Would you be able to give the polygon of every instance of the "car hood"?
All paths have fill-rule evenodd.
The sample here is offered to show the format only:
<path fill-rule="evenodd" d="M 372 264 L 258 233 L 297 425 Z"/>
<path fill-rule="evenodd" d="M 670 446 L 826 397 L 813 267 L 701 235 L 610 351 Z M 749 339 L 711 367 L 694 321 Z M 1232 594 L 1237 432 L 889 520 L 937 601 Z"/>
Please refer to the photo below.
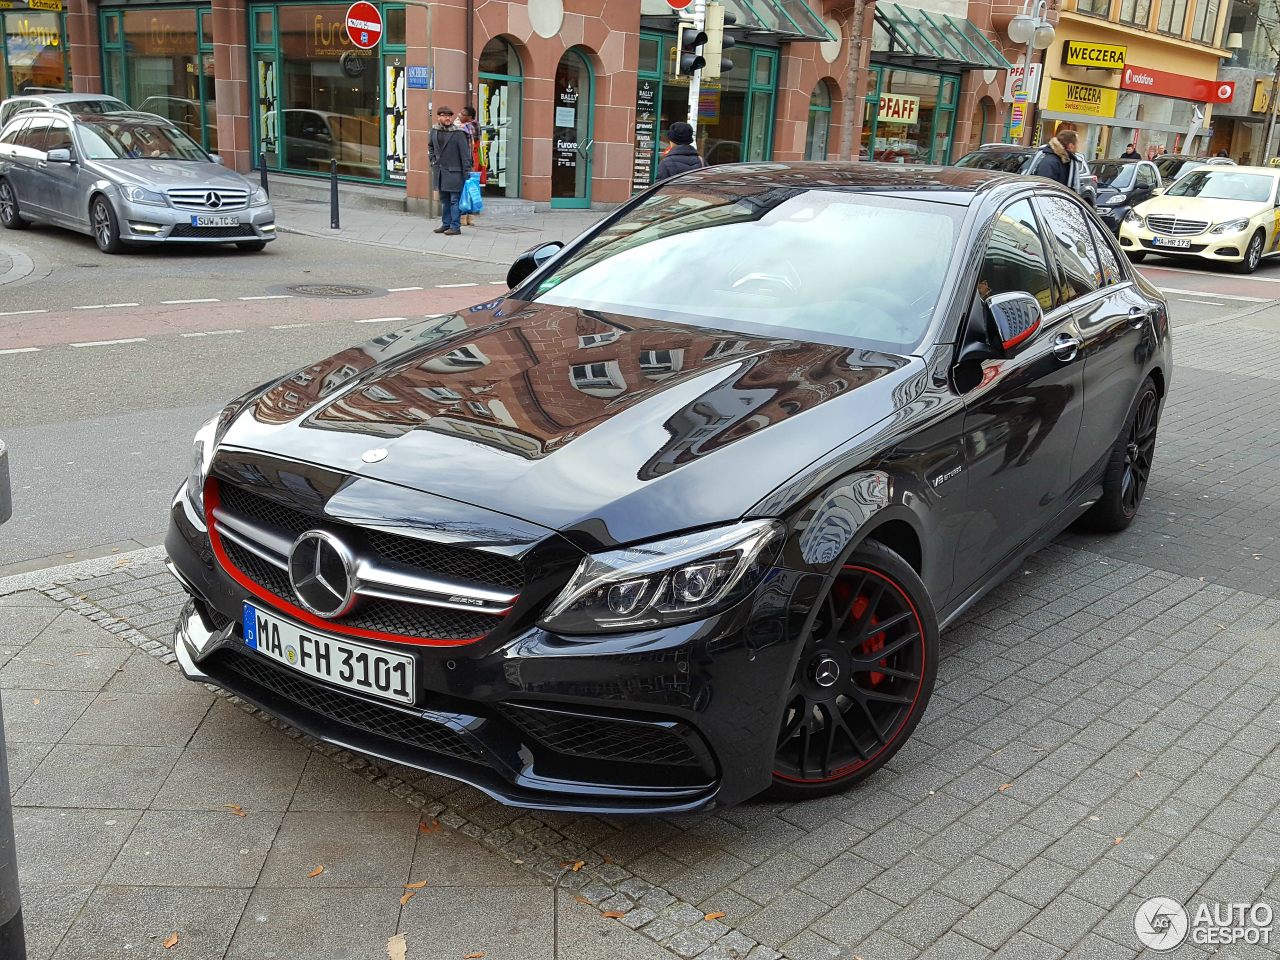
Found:
<path fill-rule="evenodd" d="M 1153 215 L 1173 216 L 1216 223 L 1244 217 L 1251 218 L 1271 208 L 1270 203 L 1264 202 L 1161 195 L 1144 202 L 1135 209 L 1143 216 Z"/>
<path fill-rule="evenodd" d="M 505 299 L 411 326 L 315 363 L 260 393 L 235 419 L 221 442 L 378 479 L 507 514 L 601 544 L 629 542 L 675 530 L 736 519 L 808 464 L 911 400 L 923 385 L 922 361 L 914 358 L 782 337 L 768 337 Z"/>
<path fill-rule="evenodd" d="M 140 159 L 94 160 L 94 165 L 104 171 L 114 180 L 163 191 L 171 188 L 198 187 L 251 189 L 249 182 L 238 173 L 219 164 L 208 162 Z"/>

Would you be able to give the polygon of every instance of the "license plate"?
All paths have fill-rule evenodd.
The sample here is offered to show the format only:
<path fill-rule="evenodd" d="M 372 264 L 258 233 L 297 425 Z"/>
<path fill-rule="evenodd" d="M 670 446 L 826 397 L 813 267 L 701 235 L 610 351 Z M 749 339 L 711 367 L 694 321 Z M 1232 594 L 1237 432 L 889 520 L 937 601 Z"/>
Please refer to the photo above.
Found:
<path fill-rule="evenodd" d="M 222 215 L 217 216 L 213 215 L 191 215 L 191 225 L 194 227 L 234 227 L 239 225 L 239 217 Z"/>
<path fill-rule="evenodd" d="M 1191 246 L 1191 241 L 1187 239 L 1177 238 L 1154 237 L 1152 241 L 1153 245 L 1166 247 L 1186 249 Z"/>
<path fill-rule="evenodd" d="M 315 632 L 245 602 L 243 607 L 243 633 L 246 646 L 269 658 L 306 675 L 371 696 L 406 704 L 414 704 L 415 661 L 412 657 Z"/>

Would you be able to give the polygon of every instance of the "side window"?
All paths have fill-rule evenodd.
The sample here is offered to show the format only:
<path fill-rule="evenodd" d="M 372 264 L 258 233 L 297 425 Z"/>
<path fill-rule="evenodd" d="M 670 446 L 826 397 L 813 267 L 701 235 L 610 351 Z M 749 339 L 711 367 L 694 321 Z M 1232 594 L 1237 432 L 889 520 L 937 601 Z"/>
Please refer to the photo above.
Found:
<path fill-rule="evenodd" d="M 66 149 L 75 152 L 69 126 L 65 121 L 56 120 L 51 122 L 46 138 L 45 148 L 46 152 L 56 149 Z"/>
<path fill-rule="evenodd" d="M 20 144 L 20 133 L 26 124 L 25 121 L 18 120 L 8 125 L 0 138 L 0 143 L 11 144 Z"/>
<path fill-rule="evenodd" d="M 1139 166 L 1137 177 L 1137 186 L 1144 188 L 1154 188 L 1156 185 L 1156 177 L 1152 168 L 1144 164 Z"/>
<path fill-rule="evenodd" d="M 996 294 L 1010 292 L 1025 292 L 1035 296 L 1045 311 L 1053 306 L 1053 295 L 1044 243 L 1030 203 L 1021 199 L 1007 207 L 997 215 L 979 275 L 978 290 L 984 299 Z"/>
<path fill-rule="evenodd" d="M 45 118 L 38 117 L 31 120 L 22 134 L 20 145 L 42 153 L 47 151 L 46 144 L 48 130 L 51 121 Z"/>
<path fill-rule="evenodd" d="M 1092 292 L 1103 285 L 1103 273 L 1085 215 L 1082 209 L 1071 200 L 1059 197 L 1041 196 L 1036 201 L 1050 232 L 1049 238 L 1058 263 L 1058 303 L 1066 303 Z"/>
<path fill-rule="evenodd" d="M 1109 238 L 1105 236 L 1095 223 L 1090 222 L 1089 225 L 1096 249 L 1101 267 L 1103 286 L 1123 282 L 1126 278 L 1117 253 Z"/>

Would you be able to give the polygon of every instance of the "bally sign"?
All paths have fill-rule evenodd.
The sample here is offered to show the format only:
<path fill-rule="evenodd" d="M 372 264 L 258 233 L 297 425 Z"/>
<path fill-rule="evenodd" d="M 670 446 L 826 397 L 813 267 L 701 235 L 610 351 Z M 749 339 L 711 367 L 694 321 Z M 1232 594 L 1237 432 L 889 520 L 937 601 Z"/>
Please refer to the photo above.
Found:
<path fill-rule="evenodd" d="M 1063 48 L 1063 65 L 1112 70 L 1120 70 L 1125 64 L 1127 50 L 1125 46 L 1074 41 L 1067 41 Z"/>
<path fill-rule="evenodd" d="M 1125 65 L 1120 84 L 1121 89 L 1145 92 L 1202 103 L 1229 103 L 1234 96 L 1235 86 L 1233 82 L 1196 78 L 1133 65 Z"/>
<path fill-rule="evenodd" d="M 879 99 L 878 120 L 882 122 L 888 122 L 907 125 L 915 125 L 918 121 L 920 98 L 913 96 L 888 93 L 881 93 Z"/>

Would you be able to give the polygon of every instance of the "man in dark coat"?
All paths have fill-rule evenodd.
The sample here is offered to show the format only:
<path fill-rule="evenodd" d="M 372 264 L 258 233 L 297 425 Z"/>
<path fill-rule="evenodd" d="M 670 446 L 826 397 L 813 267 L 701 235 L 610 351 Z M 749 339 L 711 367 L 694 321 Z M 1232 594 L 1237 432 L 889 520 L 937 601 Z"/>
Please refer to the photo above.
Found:
<path fill-rule="evenodd" d="M 1136 150 L 1136 144 L 1132 143 L 1129 143 L 1125 151 L 1119 156 L 1123 159 L 1127 159 L 1142 160 L 1142 155 Z"/>
<path fill-rule="evenodd" d="M 446 105 L 437 110 L 437 124 L 430 132 L 428 145 L 429 159 L 433 177 L 433 185 L 440 195 L 442 206 L 442 225 L 434 231 L 451 237 L 461 234 L 461 223 L 458 205 L 463 187 L 472 168 L 472 153 L 468 136 L 464 130 L 454 125 L 454 111 Z"/>
<path fill-rule="evenodd" d="M 1028 174 L 1043 177 L 1060 183 L 1076 192 L 1080 192 L 1079 173 L 1074 159 L 1077 147 L 1077 133 L 1072 130 L 1064 130 L 1042 147 L 1038 152 L 1027 172 Z"/>
<path fill-rule="evenodd" d="M 661 181 L 702 167 L 706 165 L 693 145 L 694 130 L 689 123 L 676 121 L 670 127 L 667 135 L 672 145 L 658 165 L 656 180 Z"/>

